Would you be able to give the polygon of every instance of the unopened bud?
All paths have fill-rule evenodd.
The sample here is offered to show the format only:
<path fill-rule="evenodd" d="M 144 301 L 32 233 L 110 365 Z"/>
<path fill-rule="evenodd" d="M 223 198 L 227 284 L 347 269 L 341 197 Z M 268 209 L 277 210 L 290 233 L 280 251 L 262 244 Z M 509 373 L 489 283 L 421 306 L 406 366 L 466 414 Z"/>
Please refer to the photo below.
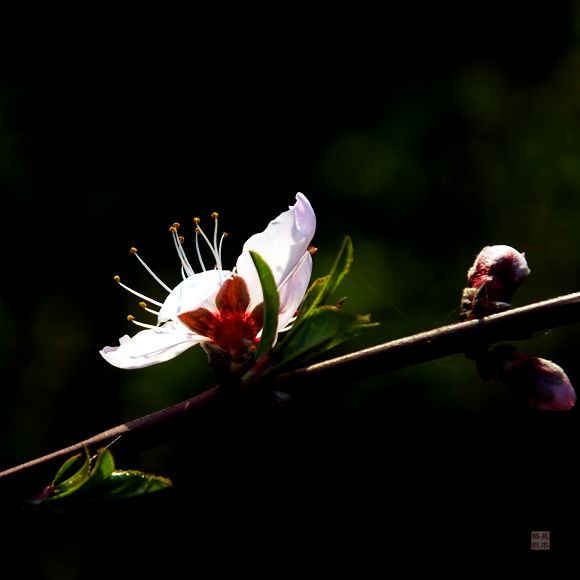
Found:
<path fill-rule="evenodd" d="M 510 246 L 504 245 L 485 246 L 477 256 L 473 264 L 467 273 L 468 286 L 463 291 L 461 303 L 461 310 L 460 319 L 465 320 L 478 318 L 511 308 L 509 302 L 517 289 L 531 272 L 524 254 L 519 252 Z"/>
<path fill-rule="evenodd" d="M 509 302 L 517 289 L 530 273 L 525 254 L 519 252 L 512 247 L 505 245 L 485 246 L 477 256 L 472 266 L 467 273 L 468 286 L 472 288 L 479 288 L 485 284 L 490 299 L 505 302 Z"/>
<path fill-rule="evenodd" d="M 483 378 L 488 379 L 495 378 L 509 387 L 525 399 L 530 406 L 540 410 L 552 410 L 556 411 L 569 410 L 576 404 L 576 394 L 570 381 L 563 369 L 552 361 L 518 352 L 513 346 L 504 345 L 496 348 L 482 356 L 477 362 Z"/>

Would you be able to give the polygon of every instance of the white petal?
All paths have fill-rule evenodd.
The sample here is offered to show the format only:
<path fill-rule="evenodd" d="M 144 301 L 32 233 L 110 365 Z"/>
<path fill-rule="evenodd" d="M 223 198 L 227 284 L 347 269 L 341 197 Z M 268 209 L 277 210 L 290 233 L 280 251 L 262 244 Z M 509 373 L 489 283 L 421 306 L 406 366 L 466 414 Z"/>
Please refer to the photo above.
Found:
<path fill-rule="evenodd" d="M 299 192 L 296 196 L 296 203 L 269 223 L 266 229 L 262 232 L 251 236 L 244 245 L 242 253 L 237 261 L 237 272 L 246 281 L 250 295 L 250 309 L 262 301 L 261 287 L 257 273 L 249 252 L 251 250 L 257 252 L 267 262 L 273 274 L 278 287 L 296 267 L 308 248 L 314 235 L 316 224 L 316 218 L 313 210 L 307 198 Z"/>
<path fill-rule="evenodd" d="M 301 302 L 308 287 L 312 271 L 312 258 L 309 252 L 305 252 L 295 269 L 289 276 L 279 289 L 280 301 L 280 307 L 278 323 L 278 331 L 284 328 L 295 314 L 297 309 Z"/>
<path fill-rule="evenodd" d="M 105 346 L 100 352 L 104 359 L 114 366 L 124 369 L 132 369 L 145 367 L 167 361 L 182 353 L 182 352 L 204 340 L 204 337 L 188 332 L 187 328 L 180 323 L 169 322 L 156 329 L 150 329 L 139 332 L 132 338 L 126 335 L 120 338 L 120 346 L 114 347 Z"/>
<path fill-rule="evenodd" d="M 176 320 L 178 315 L 184 312 L 188 312 L 202 307 L 214 312 L 217 310 L 215 303 L 215 297 L 222 283 L 231 276 L 231 272 L 226 270 L 209 270 L 189 277 L 176 286 L 166 299 L 160 310 L 158 317 L 158 322 L 164 322 L 168 320 Z"/>

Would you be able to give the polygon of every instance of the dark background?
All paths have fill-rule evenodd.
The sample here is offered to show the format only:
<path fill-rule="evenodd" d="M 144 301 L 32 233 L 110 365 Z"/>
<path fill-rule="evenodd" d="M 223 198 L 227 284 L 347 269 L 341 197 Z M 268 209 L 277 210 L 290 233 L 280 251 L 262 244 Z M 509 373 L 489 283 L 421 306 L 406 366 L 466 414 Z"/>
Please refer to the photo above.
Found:
<path fill-rule="evenodd" d="M 217 211 L 227 232 L 226 263 L 232 265 L 244 240 L 293 203 L 297 190 L 308 195 L 318 217 L 314 276 L 326 273 L 345 233 L 354 239 L 355 263 L 342 288 L 352 312 L 370 312 L 380 327 L 336 350 L 336 354 L 454 322 L 467 268 L 483 245 L 504 243 L 526 252 L 533 273 L 514 299 L 515 306 L 577 290 L 580 207 L 580 13 L 575 2 L 550 3 L 549 10 L 488 5 L 470 10 L 439 7 L 310 7 L 184 9 L 107 4 L 4 2 L 1 6 L 0 173 L 2 276 L 0 307 L 2 382 L 0 467 L 7 468 L 194 395 L 216 382 L 201 349 L 193 350 L 163 365 L 126 372 L 105 364 L 97 350 L 134 330 L 125 320 L 137 302 L 112 282 L 114 273 L 147 294 L 158 288 L 127 250 L 133 245 L 168 284 L 179 281 L 178 263 L 166 227 Z M 37 557 L 27 565 L 40 578 L 89 578 L 96 547 L 123 550 L 127 538 L 138 537 L 143 562 L 147 537 L 157 543 L 156 553 L 185 542 L 193 573 L 196 563 L 270 570 L 316 568 L 388 571 L 400 555 L 453 562 L 465 554 L 471 562 L 519 559 L 555 561 L 571 554 L 578 541 L 576 453 L 579 430 L 577 409 L 564 413 L 537 413 L 502 386 L 482 383 L 472 364 L 460 355 L 354 383 L 325 384 L 297 395 L 284 410 L 246 409 L 189 431 L 175 441 L 124 459 L 121 466 L 171 476 L 175 488 L 167 495 L 94 510 L 82 520 L 25 516 Z M 556 361 L 578 383 L 578 328 L 572 325 L 522 343 L 520 349 Z M 531 530 L 551 530 L 553 547 L 551 554 L 529 553 Z M 95 541 L 96 522 L 106 526 L 108 540 Z M 176 540 L 176 521 L 187 529 Z"/>

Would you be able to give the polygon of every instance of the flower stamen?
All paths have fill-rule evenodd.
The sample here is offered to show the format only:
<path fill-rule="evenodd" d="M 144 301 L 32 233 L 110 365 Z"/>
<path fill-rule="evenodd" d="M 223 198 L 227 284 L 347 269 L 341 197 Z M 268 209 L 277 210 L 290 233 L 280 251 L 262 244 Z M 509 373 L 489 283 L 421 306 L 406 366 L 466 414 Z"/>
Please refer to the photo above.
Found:
<path fill-rule="evenodd" d="M 164 333 L 171 332 L 171 331 L 166 330 L 157 326 L 141 322 L 135 319 L 134 315 L 129 314 L 128 316 L 127 314 L 127 320 L 138 326 L 149 329 L 152 329 L 161 333 L 166 332 Z"/>
<path fill-rule="evenodd" d="M 218 246 L 217 244 L 218 222 L 218 215 L 220 215 L 216 212 L 212 212 L 211 217 L 214 221 L 213 245 L 213 247 L 217 250 Z M 219 269 L 222 269 L 221 260 L 221 255 L 219 251 L 217 252 L 219 260 L 219 263 L 217 264 Z"/>
<path fill-rule="evenodd" d="M 278 291 L 281 292 L 284 287 L 294 275 L 304 262 L 309 255 L 314 255 L 310 251 L 310 247 L 301 257 L 295 266 L 278 286 Z"/>
<path fill-rule="evenodd" d="M 207 271 L 201 255 L 201 252 L 199 246 L 199 240 L 200 228 L 196 226 L 195 231 L 196 237 L 195 235 L 196 250 L 199 262 L 204 272 Z M 200 218 L 194 218 L 194 221 L 197 225 L 199 219 Z"/>
<path fill-rule="evenodd" d="M 182 265 L 182 277 L 185 279 L 195 273 L 194 270 L 188 260 L 182 245 L 184 240 L 183 236 L 178 236 L 177 231 L 181 225 L 176 221 L 169 229 L 172 235 L 174 243 L 177 253 Z"/>
<path fill-rule="evenodd" d="M 152 314 L 157 315 L 159 314 L 159 312 L 149 308 L 148 307 L 147 303 L 143 301 L 141 301 L 140 303 L 139 301 L 139 306 L 144 310 Z"/>
<path fill-rule="evenodd" d="M 196 217 L 193 220 L 196 225 L 196 234 L 201 234 L 208 245 L 215 259 L 215 264 L 218 270 L 222 270 L 221 256 L 217 246 L 217 211 L 212 213 L 212 218 L 216 220 L 215 222 L 214 235 L 214 243 L 212 244 L 211 242 L 199 224 L 200 224 L 200 218 Z"/>
<path fill-rule="evenodd" d="M 134 295 L 161 307 L 163 304 L 145 295 L 134 290 L 121 282 L 119 276 L 115 275 L 113 278 L 118 284 L 126 290 Z"/>
<path fill-rule="evenodd" d="M 223 240 L 228 237 L 228 233 L 227 232 L 223 232 L 221 237 L 220 240 L 218 251 L 220 258 L 221 259 L 222 248 Z"/>
<path fill-rule="evenodd" d="M 137 258 L 143 266 L 149 273 L 166 291 L 171 292 L 171 288 L 162 281 L 151 269 L 145 262 L 138 254 L 137 248 L 131 246 L 130 252 L 137 257 Z"/>

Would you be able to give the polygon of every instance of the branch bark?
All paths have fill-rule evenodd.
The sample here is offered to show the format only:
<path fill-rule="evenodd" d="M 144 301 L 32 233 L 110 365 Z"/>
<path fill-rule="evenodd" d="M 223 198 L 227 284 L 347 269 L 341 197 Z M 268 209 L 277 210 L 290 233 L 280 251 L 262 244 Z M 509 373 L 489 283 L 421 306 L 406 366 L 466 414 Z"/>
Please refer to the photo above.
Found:
<path fill-rule="evenodd" d="M 268 387 L 290 391 L 321 381 L 360 379 L 456 354 L 466 353 L 475 348 L 507 340 L 522 340 L 542 331 L 580 322 L 580 292 L 520 307 L 480 319 L 453 324 L 392 341 L 281 374 L 267 382 Z M 68 457 L 78 452 L 84 447 L 95 450 L 119 439 L 115 451 L 135 451 L 150 448 L 172 437 L 186 424 L 191 424 L 192 420 L 206 419 L 232 403 L 232 395 L 218 385 L 198 395 L 169 407 L 110 429 L 67 447 L 25 463 L 0 472 L 0 482 L 22 498 L 39 491 L 39 477 L 50 478 L 56 467 Z M 45 479 L 41 485 L 48 483 Z"/>
<path fill-rule="evenodd" d="M 339 378 L 343 380 L 364 378 L 456 354 L 469 352 L 479 347 L 503 341 L 527 339 L 542 331 L 580 322 L 580 292 L 531 304 L 480 319 L 452 324 L 375 346 L 321 362 L 290 372 L 279 375 L 275 382 L 278 387 L 300 388 L 321 379 Z"/>

